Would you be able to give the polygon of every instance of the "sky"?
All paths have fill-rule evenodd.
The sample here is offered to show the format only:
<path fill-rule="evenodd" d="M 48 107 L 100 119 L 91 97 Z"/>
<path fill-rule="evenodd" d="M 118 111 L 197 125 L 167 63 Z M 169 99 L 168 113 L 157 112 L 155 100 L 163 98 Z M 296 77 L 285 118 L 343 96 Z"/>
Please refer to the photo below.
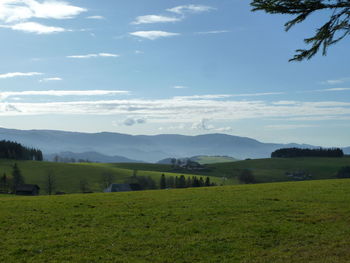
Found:
<path fill-rule="evenodd" d="M 303 39 L 312 35 L 316 27 L 326 21 L 329 13 L 316 14 L 286 33 L 283 26 L 291 17 L 251 11 L 249 1 L 235 0 L 152 0 L 142 1 L 80 0 L 70 1 L 16 0 L 0 0 L 0 127 L 22 129 L 49 129 L 88 132 L 106 131 L 133 134 L 178 134 L 193 135 L 213 133 L 222 133 L 254 138 L 264 142 L 305 143 L 323 146 L 350 146 L 350 64 L 349 37 L 330 49 L 327 56 L 316 55 L 312 60 L 301 62 L 288 62 L 296 49 L 305 47 Z"/>

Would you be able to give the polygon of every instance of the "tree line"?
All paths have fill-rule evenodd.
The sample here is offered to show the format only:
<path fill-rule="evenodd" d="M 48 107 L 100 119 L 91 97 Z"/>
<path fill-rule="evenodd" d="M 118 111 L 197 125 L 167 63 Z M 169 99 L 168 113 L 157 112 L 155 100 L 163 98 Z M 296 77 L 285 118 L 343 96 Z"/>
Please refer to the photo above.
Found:
<path fill-rule="evenodd" d="M 188 176 L 186 179 L 184 175 L 178 176 L 170 176 L 166 177 L 165 174 L 161 174 L 160 185 L 160 189 L 175 188 L 184 188 L 199 187 L 203 187 L 216 186 L 216 184 L 211 182 L 209 177 L 207 177 L 204 181 L 203 177 L 192 176 L 192 177 Z"/>
<path fill-rule="evenodd" d="M 43 156 L 42 151 L 38 149 L 30 148 L 25 147 L 18 143 L 10 141 L 3 140 L 1 141 L 0 142 L 0 159 L 4 159 L 25 160 L 32 160 L 41 161 L 43 160 Z"/>
<path fill-rule="evenodd" d="M 292 148 L 282 148 L 284 149 L 279 149 L 273 152 L 271 155 L 272 158 L 283 158 L 304 157 L 343 157 L 344 155 L 343 151 L 339 148 L 327 148 L 329 149 L 323 148 L 312 149 Z"/>

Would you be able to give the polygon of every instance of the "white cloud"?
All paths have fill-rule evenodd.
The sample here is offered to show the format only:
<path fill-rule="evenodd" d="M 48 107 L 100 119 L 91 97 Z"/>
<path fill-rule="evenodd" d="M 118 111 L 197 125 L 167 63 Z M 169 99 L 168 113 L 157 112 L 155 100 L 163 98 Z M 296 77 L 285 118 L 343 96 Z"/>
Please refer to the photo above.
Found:
<path fill-rule="evenodd" d="M 321 82 L 321 84 L 328 85 L 335 85 L 342 84 L 350 80 L 350 79 L 348 76 L 347 78 L 343 78 L 328 80 Z"/>
<path fill-rule="evenodd" d="M 350 88 L 332 88 L 328 89 L 319 90 L 317 91 L 331 92 L 342 91 L 346 91 L 350 90 Z"/>
<path fill-rule="evenodd" d="M 59 97 L 68 96 L 99 96 L 114 95 L 118 95 L 129 94 L 129 92 L 128 91 L 116 90 L 45 90 L 43 91 L 23 91 L 11 92 L 13 91 L 0 92 L 0 99 L 4 100 L 11 97 L 35 96 L 55 96 Z M 59 80 L 57 77 L 55 80 Z"/>
<path fill-rule="evenodd" d="M 192 5 L 184 5 L 178 6 L 168 9 L 167 10 L 167 11 L 178 14 L 193 13 L 197 13 L 208 12 L 214 10 L 216 10 L 217 9 L 209 6 L 201 5 L 196 5 L 190 4 Z"/>
<path fill-rule="evenodd" d="M 299 124 L 298 124 L 280 124 L 276 125 L 268 125 L 264 127 L 268 129 L 279 130 L 289 130 L 294 129 L 307 128 L 311 128 L 318 127 L 318 125 Z"/>
<path fill-rule="evenodd" d="M 139 50 L 135 50 L 135 54 L 139 55 L 140 54 L 144 54 L 144 52 Z"/>
<path fill-rule="evenodd" d="M 29 72 L 25 73 L 21 72 L 14 72 L 10 73 L 0 74 L 0 79 L 5 79 L 19 77 L 29 77 L 34 76 L 43 75 L 43 73 L 37 72 Z"/>
<path fill-rule="evenodd" d="M 215 124 L 225 123 L 237 120 L 257 119 L 261 120 L 268 119 L 292 120 L 297 118 L 327 120 L 330 115 L 334 120 L 341 119 L 350 119 L 350 102 L 329 101 L 307 102 L 299 101 L 294 104 L 277 105 L 273 102 L 258 100 L 221 100 L 219 95 L 217 99 L 180 99 L 175 97 L 167 99 L 131 99 L 91 100 L 39 102 L 9 102 L 0 103 L 0 116 L 25 115 L 60 114 L 65 115 L 102 115 L 119 116 L 125 118 L 143 119 L 146 115 L 148 120 L 153 123 L 158 123 L 160 127 L 165 123 L 171 123 L 174 125 L 181 123 L 187 124 L 190 128 L 193 123 L 198 123 L 197 127 L 201 127 L 199 120 L 207 120 L 203 127 L 217 129 L 219 128 L 208 124 L 208 120 L 215 120 Z M 18 111 L 5 111 L 3 106 L 5 104 L 14 106 Z M 88 96 L 79 90 L 78 94 L 82 96 Z M 12 94 L 13 96 L 20 97 L 19 94 Z M 64 93 L 68 96 L 73 94 Z"/>
<path fill-rule="evenodd" d="M 28 20 L 32 18 L 51 19 L 69 19 L 73 18 L 82 13 L 87 11 L 87 9 L 72 5 L 66 2 L 60 1 L 45 1 L 41 2 L 34 0 L 1 0 L 0 5 L 0 20 L 4 21 L 5 23 L 9 23 Z"/>
<path fill-rule="evenodd" d="M 93 16 L 89 16 L 85 18 L 87 19 L 100 20 L 106 19 L 105 18 L 105 17 L 97 15 Z"/>
<path fill-rule="evenodd" d="M 129 33 L 130 35 L 142 38 L 145 38 L 151 40 L 155 40 L 159 38 L 169 37 L 181 35 L 179 33 L 175 33 L 162 31 L 138 31 L 136 32 Z"/>
<path fill-rule="evenodd" d="M 38 81 L 40 82 L 44 82 L 57 81 L 62 81 L 63 79 L 59 77 L 53 77 L 49 78 L 44 78 Z"/>
<path fill-rule="evenodd" d="M 84 59 L 93 58 L 104 57 L 108 57 L 115 58 L 121 56 L 117 54 L 107 53 L 98 53 L 96 54 L 79 55 L 75 55 L 67 56 L 67 58 Z"/>
<path fill-rule="evenodd" d="M 228 33 L 232 31 L 224 30 L 213 30 L 215 31 L 211 31 L 197 32 L 196 34 L 200 35 L 213 34 L 217 34 Z"/>
<path fill-rule="evenodd" d="M 33 22 L 23 22 L 25 23 L 20 23 L 12 25 L 0 25 L 0 28 L 6 28 L 11 29 L 17 31 L 21 31 L 29 33 L 44 34 L 49 34 L 63 32 L 68 31 L 72 31 L 61 27 L 57 27 L 47 26 L 39 23 Z"/>
<path fill-rule="evenodd" d="M 159 15 L 146 15 L 144 16 L 140 16 L 136 17 L 135 22 L 134 20 L 131 24 L 139 25 L 140 24 L 146 24 L 161 23 L 178 22 L 182 20 L 182 18 L 165 16 Z"/>
<path fill-rule="evenodd" d="M 186 89 L 189 87 L 185 86 L 177 85 L 172 87 L 175 89 Z"/>

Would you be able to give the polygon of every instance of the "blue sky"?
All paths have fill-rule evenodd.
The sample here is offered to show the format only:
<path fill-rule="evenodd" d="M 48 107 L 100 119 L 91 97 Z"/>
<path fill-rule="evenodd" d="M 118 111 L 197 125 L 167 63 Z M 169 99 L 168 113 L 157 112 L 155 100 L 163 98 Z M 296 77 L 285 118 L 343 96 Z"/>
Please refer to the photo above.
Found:
<path fill-rule="evenodd" d="M 326 20 L 328 14 L 316 15 L 286 33 L 282 27 L 289 17 L 250 12 L 249 1 L 230 0 L 212 1 L 167 0 L 129 1 L 92 0 L 76 1 L 2 0 L 0 4 L 0 37 L 2 41 L 0 52 L 0 127 L 30 129 L 54 129 L 91 132 L 107 131 L 137 134 L 179 133 L 192 135 L 208 133 L 223 133 L 251 137 L 267 142 L 290 142 L 307 143 L 325 146 L 350 146 L 350 107 L 349 38 L 330 49 L 327 57 L 317 55 L 314 59 L 300 63 L 288 63 L 296 48 L 304 48 L 303 39 L 314 32 L 315 27 Z"/>

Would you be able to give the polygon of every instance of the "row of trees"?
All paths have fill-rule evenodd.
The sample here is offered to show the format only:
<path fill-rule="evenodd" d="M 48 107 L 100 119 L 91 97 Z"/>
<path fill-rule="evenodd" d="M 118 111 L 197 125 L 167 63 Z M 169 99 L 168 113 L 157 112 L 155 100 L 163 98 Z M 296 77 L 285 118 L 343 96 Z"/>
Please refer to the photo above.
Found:
<path fill-rule="evenodd" d="M 185 176 L 184 175 L 178 176 L 170 176 L 166 177 L 163 173 L 160 180 L 160 189 L 173 188 L 184 188 L 199 187 L 203 187 L 216 186 L 216 184 L 211 182 L 210 183 L 210 179 L 208 176 L 204 181 L 203 177 L 199 177 L 195 176 L 185 178 Z"/>
<path fill-rule="evenodd" d="M 2 140 L 4 141 L 0 141 L 0 159 L 5 159 L 26 160 L 31 160 L 42 161 L 43 159 L 43 155 L 41 151 L 37 149 L 25 147 L 20 144 L 15 142 L 8 141 Z"/>
<path fill-rule="evenodd" d="M 341 149 L 337 148 L 333 148 L 327 149 L 324 148 L 312 149 L 292 148 L 285 148 L 274 151 L 271 155 L 272 158 L 283 158 L 304 157 L 343 157 L 344 155 L 343 151 Z"/>

